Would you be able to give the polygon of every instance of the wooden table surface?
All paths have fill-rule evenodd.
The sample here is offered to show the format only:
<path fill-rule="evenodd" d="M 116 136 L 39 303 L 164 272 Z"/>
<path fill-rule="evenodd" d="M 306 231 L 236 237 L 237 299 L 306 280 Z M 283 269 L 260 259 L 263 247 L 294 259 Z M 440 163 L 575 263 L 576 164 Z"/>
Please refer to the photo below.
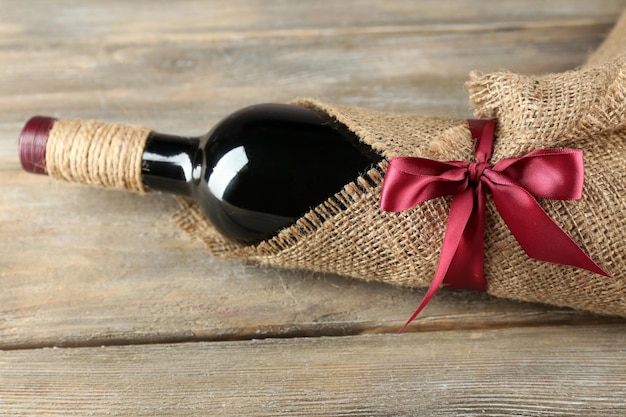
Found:
<path fill-rule="evenodd" d="M 171 196 L 155 194 L 142 196 L 54 182 L 48 178 L 22 172 L 17 157 L 17 135 L 31 114 L 97 119 L 148 126 L 163 133 L 200 135 L 229 112 L 249 104 L 311 96 L 330 102 L 403 112 L 471 116 L 463 83 L 470 70 L 491 71 L 503 68 L 528 74 L 562 71 L 578 66 L 600 44 L 625 6 L 626 0 L 501 1 L 325 0 L 299 2 L 282 0 L 170 1 L 0 0 L 0 416 L 112 415 L 131 416 L 176 415 L 274 416 L 278 415 L 371 416 L 421 415 L 580 416 L 585 415 L 626 416 L 626 321 L 556 308 L 497 299 L 475 292 L 442 290 L 405 334 L 394 335 L 425 293 L 328 275 L 266 268 L 243 262 L 216 261 L 200 244 L 179 231 L 170 218 L 176 206 Z"/>

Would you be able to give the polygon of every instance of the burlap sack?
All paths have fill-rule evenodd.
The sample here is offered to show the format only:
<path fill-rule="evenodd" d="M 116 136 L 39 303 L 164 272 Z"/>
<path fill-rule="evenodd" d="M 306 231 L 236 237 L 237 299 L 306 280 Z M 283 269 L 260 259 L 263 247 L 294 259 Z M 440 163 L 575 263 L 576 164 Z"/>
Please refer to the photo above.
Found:
<path fill-rule="evenodd" d="M 506 72 L 483 75 L 472 73 L 466 86 L 477 118 L 498 118 L 497 138 L 491 163 L 509 157 L 518 157 L 532 150 L 563 147 L 583 149 L 585 157 L 585 186 L 582 201 L 539 200 L 541 206 L 593 260 L 612 275 L 611 279 L 573 268 L 532 260 L 522 250 L 498 214 L 492 202 L 488 197 L 484 264 L 489 293 L 500 297 L 565 306 L 601 313 L 626 316 L 626 202 L 623 197 L 626 191 L 626 56 L 613 57 L 626 35 L 626 25 L 623 18 L 603 47 L 593 56 L 587 66 L 571 72 L 541 76 L 527 76 Z M 475 161 L 472 138 L 465 120 L 379 112 L 358 108 L 330 105 L 302 98 L 297 104 L 317 111 L 333 123 L 339 123 L 355 133 L 363 142 L 382 154 L 387 159 L 366 175 L 359 178 L 272 239 L 257 245 L 238 245 L 218 235 L 194 203 L 181 199 L 177 220 L 183 229 L 204 242 L 213 254 L 223 259 L 238 258 L 276 266 L 334 273 L 356 278 L 413 287 L 429 286 L 435 271 L 448 218 L 450 198 L 442 198 L 429 201 L 402 213 L 387 213 L 378 208 L 381 188 L 388 159 L 398 156 L 418 156 L 441 160 Z"/>

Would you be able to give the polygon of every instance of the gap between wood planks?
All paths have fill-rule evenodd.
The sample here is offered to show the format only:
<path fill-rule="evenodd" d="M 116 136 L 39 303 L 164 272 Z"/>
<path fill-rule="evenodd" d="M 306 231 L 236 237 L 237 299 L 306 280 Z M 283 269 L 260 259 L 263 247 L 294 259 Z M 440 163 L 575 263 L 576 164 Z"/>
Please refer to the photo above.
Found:
<path fill-rule="evenodd" d="M 147 37 L 142 34 L 136 34 L 134 38 L 125 33 L 123 39 L 118 39 L 114 34 L 106 39 L 111 43 L 128 43 L 129 39 L 135 42 L 149 43 L 159 43 L 164 41 L 179 42 L 205 42 L 264 39 L 307 39 L 351 37 L 358 36 L 376 36 L 457 33 L 478 33 L 522 31 L 562 28 L 604 28 L 608 31 L 616 21 L 609 19 L 605 20 L 589 18 L 574 19 L 541 21 L 510 21 L 467 23 L 448 23 L 409 25 L 397 25 L 339 28 L 335 27 L 327 28 L 322 27 L 298 29 L 269 29 L 246 32 L 236 31 L 220 31 L 209 33 L 164 33 L 156 37 Z"/>
<path fill-rule="evenodd" d="M 26 350 L 48 348 L 73 348 L 188 343 L 300 338 L 355 336 L 370 334 L 396 334 L 403 324 L 399 321 L 360 321 L 358 322 L 333 322 L 271 325 L 215 330 L 216 329 L 168 331 L 139 334 L 130 332 L 122 335 L 100 335 L 87 338 L 83 335 L 22 343 L 5 344 L 0 350 Z M 563 326 L 621 325 L 626 324 L 626 318 L 592 315 L 569 310 L 547 310 L 525 314 L 504 314 L 499 318 L 467 314 L 461 314 L 457 316 L 429 317 L 413 322 L 403 333 L 487 330 L 495 330 L 509 328 L 519 328 Z"/>

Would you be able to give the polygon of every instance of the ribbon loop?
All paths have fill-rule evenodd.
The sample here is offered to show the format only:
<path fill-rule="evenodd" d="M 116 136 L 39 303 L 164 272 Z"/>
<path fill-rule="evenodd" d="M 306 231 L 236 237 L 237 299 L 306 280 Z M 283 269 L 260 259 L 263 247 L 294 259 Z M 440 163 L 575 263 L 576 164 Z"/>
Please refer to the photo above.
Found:
<path fill-rule="evenodd" d="M 577 200 L 582 198 L 584 171 L 582 150 L 574 149 L 550 149 L 533 151 L 519 158 L 509 158 L 492 165 L 488 161 L 492 154 L 496 120 L 469 120 L 470 130 L 475 141 L 476 162 L 444 162 L 414 157 L 391 158 L 382 186 L 380 205 L 383 210 L 397 212 L 407 210 L 428 200 L 448 195 L 453 195 L 447 227 L 436 272 L 424 298 L 416 310 L 400 331 L 413 321 L 434 295 L 442 284 L 453 287 L 487 291 L 487 284 L 483 270 L 486 189 L 491 192 L 496 208 L 511 232 L 528 256 L 536 260 L 581 268 L 600 275 L 611 276 L 599 266 L 555 223 L 534 198 Z"/>

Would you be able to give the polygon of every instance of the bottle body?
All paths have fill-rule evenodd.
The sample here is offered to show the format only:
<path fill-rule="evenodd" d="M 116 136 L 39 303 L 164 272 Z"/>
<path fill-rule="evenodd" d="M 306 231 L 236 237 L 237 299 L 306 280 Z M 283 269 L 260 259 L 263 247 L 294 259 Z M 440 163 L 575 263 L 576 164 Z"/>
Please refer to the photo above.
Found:
<path fill-rule="evenodd" d="M 255 243 L 273 236 L 281 229 L 289 226 L 305 213 L 335 194 L 383 158 L 361 143 L 353 133 L 339 129 L 310 109 L 284 104 L 261 104 L 242 109 L 225 118 L 203 137 L 185 137 L 161 134 L 136 126 L 123 126 L 94 121 L 68 120 L 36 116 L 26 123 L 19 139 L 19 152 L 22 165 L 26 171 L 53 176 L 60 179 L 108 188 L 116 188 L 142 192 L 149 189 L 191 197 L 200 205 L 217 230 L 230 239 L 247 244 Z"/>
<path fill-rule="evenodd" d="M 300 107 L 282 104 L 261 104 L 239 110 L 220 122 L 207 134 L 198 138 L 183 138 L 151 133 L 142 158 L 142 175 L 147 186 L 152 189 L 186 195 L 198 202 L 218 231 L 230 239 L 244 243 L 254 243 L 271 237 L 281 229 L 292 224 L 301 216 L 333 195 L 382 159 L 348 132 L 339 132 L 314 112 Z"/>

